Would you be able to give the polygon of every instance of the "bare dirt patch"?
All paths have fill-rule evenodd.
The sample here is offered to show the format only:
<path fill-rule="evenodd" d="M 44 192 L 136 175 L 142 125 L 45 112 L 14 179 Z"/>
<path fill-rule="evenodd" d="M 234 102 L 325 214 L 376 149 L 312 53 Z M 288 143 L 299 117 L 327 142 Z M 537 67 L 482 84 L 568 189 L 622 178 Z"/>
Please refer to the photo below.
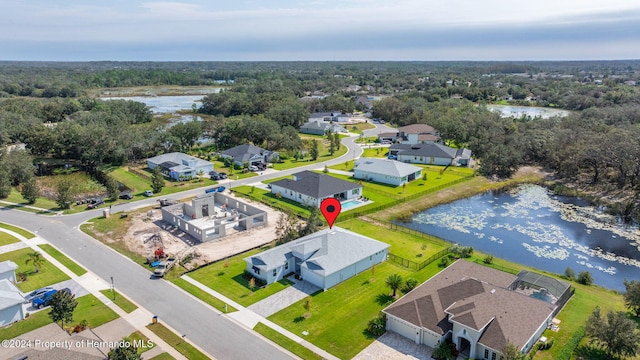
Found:
<path fill-rule="evenodd" d="M 272 242 L 276 238 L 275 231 L 275 225 L 281 213 L 259 203 L 253 202 L 243 198 L 242 200 L 267 212 L 268 225 L 244 231 L 234 231 L 229 235 L 219 240 L 202 243 L 197 242 L 190 236 L 163 221 L 160 208 L 149 209 L 136 213 L 130 213 L 130 225 L 122 239 L 128 249 L 145 258 L 152 258 L 156 250 L 162 246 L 166 254 L 173 255 L 183 260 L 182 265 L 189 270 L 204 264 L 210 263 Z"/>

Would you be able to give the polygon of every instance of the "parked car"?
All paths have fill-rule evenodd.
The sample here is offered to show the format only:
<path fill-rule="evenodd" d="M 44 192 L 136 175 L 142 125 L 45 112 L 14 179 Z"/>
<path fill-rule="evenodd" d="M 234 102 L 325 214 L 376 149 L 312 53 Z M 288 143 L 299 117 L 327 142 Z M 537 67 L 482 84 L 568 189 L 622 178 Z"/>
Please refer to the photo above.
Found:
<path fill-rule="evenodd" d="M 161 262 L 155 269 L 152 275 L 154 277 L 163 277 L 173 266 L 175 262 L 175 258 L 170 258 L 166 260 Z"/>
<path fill-rule="evenodd" d="M 92 209 L 96 208 L 101 205 L 104 204 L 104 199 L 100 198 L 95 198 L 91 200 L 91 202 L 87 205 L 87 209 Z"/>
<path fill-rule="evenodd" d="M 213 171 L 211 171 L 207 174 L 212 175 L 218 175 L 218 173 L 217 172 L 212 170 Z"/>
<path fill-rule="evenodd" d="M 213 174 L 215 175 L 210 175 L 210 179 L 215 181 L 216 180 L 220 180 L 220 178 L 219 174 Z"/>
<path fill-rule="evenodd" d="M 32 302 L 32 306 L 35 308 L 40 309 L 42 308 L 50 305 L 53 297 L 58 291 L 66 292 L 70 294 L 71 294 L 71 290 L 67 288 L 63 288 L 65 289 L 57 290 L 53 289 L 48 291 L 39 297 L 35 298 Z"/>
<path fill-rule="evenodd" d="M 389 154 L 388 159 L 394 160 L 397 160 L 398 159 L 397 155 L 390 155 Z"/>
<path fill-rule="evenodd" d="M 143 192 L 143 195 L 147 197 L 149 197 L 153 196 L 153 192 L 151 190 L 147 190 Z"/>
<path fill-rule="evenodd" d="M 227 174 L 223 172 L 219 172 L 221 173 L 218 173 L 219 178 L 222 179 L 227 179 Z"/>
<path fill-rule="evenodd" d="M 261 170 L 256 166 L 252 165 L 248 167 L 248 170 L 252 172 L 256 172 Z"/>
<path fill-rule="evenodd" d="M 160 203 L 161 208 L 162 207 L 177 204 L 178 202 L 178 201 L 171 199 L 161 199 L 157 201 L 161 202 Z"/>
<path fill-rule="evenodd" d="M 44 294 L 49 291 L 54 290 L 52 287 L 45 287 L 35 290 L 28 294 L 24 296 L 25 300 L 24 303 L 28 303 L 32 302 L 35 298 L 42 296 Z"/>
<path fill-rule="evenodd" d="M 124 199 L 129 200 L 133 199 L 134 196 L 129 192 L 124 192 L 119 195 L 120 200 L 121 199 Z"/>

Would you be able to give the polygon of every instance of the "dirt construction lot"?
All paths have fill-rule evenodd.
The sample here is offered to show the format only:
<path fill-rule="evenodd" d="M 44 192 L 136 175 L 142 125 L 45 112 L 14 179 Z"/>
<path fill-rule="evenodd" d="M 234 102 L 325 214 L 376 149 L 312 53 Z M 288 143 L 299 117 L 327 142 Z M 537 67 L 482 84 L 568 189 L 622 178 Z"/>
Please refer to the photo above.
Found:
<path fill-rule="evenodd" d="M 156 250 L 162 246 L 165 253 L 177 256 L 181 259 L 186 257 L 192 259 L 186 264 L 187 269 L 222 259 L 271 242 L 275 239 L 275 225 L 282 214 L 265 205 L 242 198 L 241 201 L 249 203 L 267 212 L 268 225 L 263 227 L 251 229 L 247 231 L 233 231 L 227 236 L 221 239 L 204 243 L 196 243 L 192 237 L 179 230 L 172 227 L 167 223 L 163 221 L 160 207 L 138 213 L 130 213 L 130 226 L 123 237 L 124 242 L 129 249 L 146 258 L 153 257 Z"/>

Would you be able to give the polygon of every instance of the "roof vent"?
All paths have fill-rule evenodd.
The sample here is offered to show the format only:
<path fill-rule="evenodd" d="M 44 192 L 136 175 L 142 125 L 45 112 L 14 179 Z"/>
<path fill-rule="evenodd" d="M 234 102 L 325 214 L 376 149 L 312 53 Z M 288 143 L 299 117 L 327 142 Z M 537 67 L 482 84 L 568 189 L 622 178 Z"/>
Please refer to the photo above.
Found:
<path fill-rule="evenodd" d="M 493 294 L 497 291 L 494 289 L 493 289 L 489 292 L 492 294 Z"/>

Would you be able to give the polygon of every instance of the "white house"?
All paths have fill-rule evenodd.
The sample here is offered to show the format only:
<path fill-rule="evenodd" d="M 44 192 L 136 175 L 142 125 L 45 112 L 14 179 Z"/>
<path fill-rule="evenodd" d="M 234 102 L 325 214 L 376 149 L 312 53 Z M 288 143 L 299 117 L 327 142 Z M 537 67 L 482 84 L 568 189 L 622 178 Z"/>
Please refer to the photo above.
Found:
<path fill-rule="evenodd" d="M 412 165 L 388 159 L 372 158 L 361 158 L 355 162 L 354 173 L 355 179 L 362 179 L 398 186 L 420 178 L 422 175 L 422 168 Z"/>
<path fill-rule="evenodd" d="M 324 135 L 329 132 L 338 133 L 344 133 L 348 132 L 345 128 L 335 123 L 328 122 L 317 120 L 313 120 L 315 121 L 310 121 L 302 125 L 299 129 L 301 133 L 319 135 Z"/>
<path fill-rule="evenodd" d="M 362 185 L 330 176 L 309 171 L 305 171 L 294 174 L 292 179 L 281 179 L 270 184 L 272 193 L 300 203 L 304 205 L 318 207 L 323 199 L 333 197 L 341 201 L 345 201 L 362 195 Z"/>
<path fill-rule="evenodd" d="M 0 262 L 0 280 L 2 279 L 6 279 L 14 283 L 16 282 L 16 278 L 15 271 L 18 267 L 18 265 L 12 261 L 10 260 L 5 260 L 7 261 Z"/>
<path fill-rule="evenodd" d="M 149 169 L 153 170 L 156 166 L 160 167 L 162 173 L 169 178 L 176 180 L 181 180 L 194 178 L 200 173 L 206 174 L 213 170 L 213 163 L 182 153 L 174 152 L 161 155 L 147 159 L 147 164 Z"/>
<path fill-rule="evenodd" d="M 274 162 L 279 160 L 279 154 L 274 151 L 269 151 L 251 144 L 244 144 L 222 151 L 220 156 L 223 158 L 231 158 L 235 164 L 239 166 L 244 166 L 245 164 L 252 165 L 262 164 L 266 165 L 267 163 Z"/>
<path fill-rule="evenodd" d="M 372 266 L 386 260 L 389 245 L 373 239 L 357 234 L 339 227 L 335 226 L 331 229 L 326 229 L 265 251 L 244 259 L 247 265 L 247 271 L 269 284 L 279 280 L 288 275 L 294 273 L 298 274 L 304 280 L 325 290 L 366 270 Z"/>
<path fill-rule="evenodd" d="M 436 348 L 439 342 L 450 339 L 464 356 L 475 359 L 499 359 L 507 341 L 515 345 L 522 354 L 528 352 L 550 324 L 557 309 L 557 304 L 542 300 L 532 292 L 528 295 L 510 287 L 520 279 L 516 276 L 464 260 L 459 260 L 448 267 L 383 310 L 387 317 L 387 329 L 421 344 Z M 569 294 L 567 284 L 561 294 Z"/>
<path fill-rule="evenodd" d="M 310 114 L 309 121 L 314 121 L 335 122 L 347 122 L 350 120 L 350 116 L 347 114 L 343 114 L 337 111 L 331 112 L 318 112 Z"/>
<path fill-rule="evenodd" d="M 389 149 L 390 158 L 394 158 L 402 162 L 420 164 L 438 165 L 445 166 L 449 165 L 460 166 L 468 166 L 471 156 L 471 150 L 467 149 L 456 149 L 437 143 L 429 143 L 427 144 L 392 144 Z"/>
<path fill-rule="evenodd" d="M 7 279 L 0 279 L 0 326 L 4 326 L 24 319 L 23 305 L 24 298 L 21 294 L 20 290 L 11 282 Z"/>

